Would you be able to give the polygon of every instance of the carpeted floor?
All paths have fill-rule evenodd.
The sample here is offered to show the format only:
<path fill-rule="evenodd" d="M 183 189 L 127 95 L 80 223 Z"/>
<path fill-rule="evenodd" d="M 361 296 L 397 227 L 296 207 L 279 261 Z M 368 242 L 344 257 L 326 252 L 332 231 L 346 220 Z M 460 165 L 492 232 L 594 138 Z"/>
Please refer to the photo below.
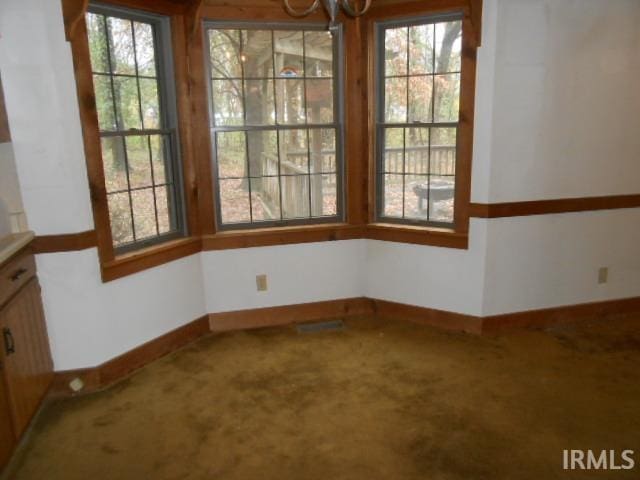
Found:
<path fill-rule="evenodd" d="M 106 392 L 57 402 L 49 406 L 40 418 L 8 477 L 17 480 L 58 480 L 297 479 L 428 480 L 640 478 L 640 317 L 559 327 L 550 330 L 519 332 L 491 338 L 448 333 L 410 323 L 362 318 L 349 320 L 345 331 L 298 335 L 293 327 L 214 335 L 154 363 Z M 636 464 L 635 470 L 606 472 L 563 472 L 562 449 L 634 449 Z"/>

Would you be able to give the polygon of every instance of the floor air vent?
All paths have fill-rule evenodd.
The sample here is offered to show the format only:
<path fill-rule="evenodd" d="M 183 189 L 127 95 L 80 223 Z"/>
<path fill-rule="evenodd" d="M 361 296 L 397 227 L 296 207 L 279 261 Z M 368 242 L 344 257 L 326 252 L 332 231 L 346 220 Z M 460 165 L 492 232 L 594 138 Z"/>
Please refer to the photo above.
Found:
<path fill-rule="evenodd" d="M 333 321 L 328 321 L 312 323 L 304 324 L 297 325 L 297 333 L 312 333 L 326 331 L 337 331 L 344 330 L 345 326 L 343 320 L 335 320 Z"/>

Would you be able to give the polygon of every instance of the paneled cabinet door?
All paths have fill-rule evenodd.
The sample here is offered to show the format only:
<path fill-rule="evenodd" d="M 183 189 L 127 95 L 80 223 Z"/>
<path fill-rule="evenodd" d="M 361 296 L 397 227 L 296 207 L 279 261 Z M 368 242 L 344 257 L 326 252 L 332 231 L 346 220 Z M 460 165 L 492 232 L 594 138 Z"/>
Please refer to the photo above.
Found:
<path fill-rule="evenodd" d="M 0 365 L 0 473 L 10 457 L 16 442 L 14 434 L 11 425 L 11 419 L 8 400 L 4 381 L 2 374 L 2 369 L 3 365 Z"/>
<path fill-rule="evenodd" d="M 52 364 L 38 280 L 34 277 L 0 312 L 0 329 L 2 333 L 2 352 L 7 391 L 12 414 L 14 431 L 17 437 L 21 436 L 38 408 L 53 379 Z"/>

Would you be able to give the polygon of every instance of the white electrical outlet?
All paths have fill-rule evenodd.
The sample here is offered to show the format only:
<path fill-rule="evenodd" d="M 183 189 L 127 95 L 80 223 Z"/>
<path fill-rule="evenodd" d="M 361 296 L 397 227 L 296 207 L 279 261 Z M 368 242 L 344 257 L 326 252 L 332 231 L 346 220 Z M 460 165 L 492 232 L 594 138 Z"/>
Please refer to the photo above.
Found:
<path fill-rule="evenodd" d="M 256 281 L 257 291 L 267 291 L 268 289 L 267 276 L 266 274 L 256 275 Z"/>
<path fill-rule="evenodd" d="M 69 386 L 72 391 L 77 393 L 77 392 L 81 391 L 84 387 L 84 383 L 80 378 L 76 377 L 69 384 Z"/>
<path fill-rule="evenodd" d="M 609 271 L 608 267 L 600 267 L 598 271 L 598 284 L 606 284 L 608 281 L 608 277 Z"/>

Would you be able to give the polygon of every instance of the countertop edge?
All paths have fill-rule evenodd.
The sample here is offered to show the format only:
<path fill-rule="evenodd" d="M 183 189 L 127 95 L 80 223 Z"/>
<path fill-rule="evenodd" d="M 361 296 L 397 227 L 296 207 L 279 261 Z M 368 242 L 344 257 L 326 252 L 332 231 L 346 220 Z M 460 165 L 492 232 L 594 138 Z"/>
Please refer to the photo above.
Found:
<path fill-rule="evenodd" d="M 35 233 L 30 231 L 7 235 L 1 238 L 0 239 L 0 266 L 6 262 L 18 252 L 30 243 L 35 237 Z"/>

